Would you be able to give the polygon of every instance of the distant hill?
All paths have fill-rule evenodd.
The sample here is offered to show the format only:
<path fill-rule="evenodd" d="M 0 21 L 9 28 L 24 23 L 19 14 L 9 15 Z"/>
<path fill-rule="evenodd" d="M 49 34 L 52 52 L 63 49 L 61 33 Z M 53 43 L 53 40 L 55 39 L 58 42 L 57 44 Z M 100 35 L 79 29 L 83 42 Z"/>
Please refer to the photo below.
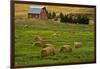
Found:
<path fill-rule="evenodd" d="M 93 12 L 95 12 L 94 8 L 84 8 L 80 7 L 82 8 L 78 7 L 74 7 L 64 6 L 65 7 L 61 6 L 47 6 L 46 4 L 46 7 L 48 11 L 49 12 L 53 12 L 53 11 L 57 13 L 58 14 L 61 12 L 65 14 L 71 13 L 80 14 L 85 14 L 91 17 L 92 18 L 94 18 L 95 13 Z M 27 17 L 27 15 L 28 7 L 31 5 L 27 4 L 16 4 L 15 7 L 15 13 L 16 11 L 15 16 L 18 17 L 24 17 L 22 18 Z M 33 6 L 34 6 L 34 5 L 33 4 Z"/>

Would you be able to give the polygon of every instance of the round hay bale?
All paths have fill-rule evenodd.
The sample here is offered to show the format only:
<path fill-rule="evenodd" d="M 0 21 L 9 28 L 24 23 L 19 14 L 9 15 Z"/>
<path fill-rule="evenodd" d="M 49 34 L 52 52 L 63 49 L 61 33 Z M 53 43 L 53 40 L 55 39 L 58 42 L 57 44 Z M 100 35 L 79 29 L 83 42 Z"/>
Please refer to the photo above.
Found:
<path fill-rule="evenodd" d="M 23 29 L 28 28 L 30 26 L 28 25 L 24 25 Z"/>
<path fill-rule="evenodd" d="M 57 34 L 58 33 L 53 33 L 52 36 L 56 36 Z"/>
<path fill-rule="evenodd" d="M 39 41 L 43 42 L 43 40 L 40 36 L 36 36 L 34 40 L 37 41 Z"/>
<path fill-rule="evenodd" d="M 74 47 L 76 48 L 80 48 L 81 46 L 81 42 L 74 42 Z"/>
<path fill-rule="evenodd" d="M 60 48 L 60 53 L 72 52 L 72 47 L 71 49 L 70 45 L 65 45 Z"/>
<path fill-rule="evenodd" d="M 43 46 L 45 43 L 43 39 L 39 36 L 37 36 L 35 37 L 33 42 L 34 46 L 38 46 L 43 47 Z"/>
<path fill-rule="evenodd" d="M 41 57 L 46 57 L 51 55 L 55 55 L 55 52 L 53 47 L 45 47 L 47 48 L 43 48 L 41 51 Z"/>
<path fill-rule="evenodd" d="M 42 47 L 43 45 L 44 44 L 40 41 L 36 41 L 33 45 L 33 46 Z"/>
<path fill-rule="evenodd" d="M 50 47 L 54 46 L 51 44 L 44 44 L 43 48 Z"/>

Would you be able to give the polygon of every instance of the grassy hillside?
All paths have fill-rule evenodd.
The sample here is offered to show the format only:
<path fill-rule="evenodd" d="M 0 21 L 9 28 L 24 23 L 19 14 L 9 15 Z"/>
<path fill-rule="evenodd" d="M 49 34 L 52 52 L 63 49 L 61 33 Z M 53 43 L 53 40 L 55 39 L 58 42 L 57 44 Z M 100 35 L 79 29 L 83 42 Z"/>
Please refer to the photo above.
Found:
<path fill-rule="evenodd" d="M 51 21 L 28 20 L 20 20 L 15 22 L 16 26 L 16 33 L 14 34 L 16 34 L 15 38 L 16 36 L 15 43 L 16 41 L 15 47 L 16 51 L 15 49 L 15 59 L 16 63 L 15 61 L 16 66 L 25 65 L 29 65 L 46 64 L 63 63 L 82 62 L 86 62 L 88 61 L 90 62 L 94 60 L 94 32 L 93 34 L 94 29 L 93 25 L 83 25 L 69 24 L 65 24 L 57 22 Z M 53 44 L 56 49 L 56 54 L 55 56 L 51 56 L 46 59 L 40 58 L 40 54 L 41 48 L 37 47 L 33 47 L 32 44 L 34 43 L 34 39 L 38 34 L 40 36 L 44 39 L 46 43 L 50 43 Z M 74 50 L 70 53 L 60 54 L 59 51 L 60 47 L 66 44 L 70 44 L 73 49 Z M 73 46 L 73 42 L 76 42 L 74 41 L 78 41 L 82 42 L 82 47 L 78 49 L 75 49 Z M 24 28 L 25 25 L 28 25 L 28 28 Z M 55 33 L 58 35 L 53 35 Z"/>
<path fill-rule="evenodd" d="M 60 23 L 59 21 L 47 20 L 43 21 L 45 20 L 31 19 L 27 19 L 27 15 L 28 5 L 24 4 L 16 4 L 15 7 L 15 66 L 19 66 L 34 65 L 52 64 L 61 63 L 65 63 L 82 62 L 90 62 L 94 61 L 94 29 L 94 25 L 88 25 L 78 24 L 74 24 Z M 41 47 L 33 47 L 34 39 L 37 35 L 41 36 L 45 41 L 47 43 L 51 43 L 56 49 L 56 54 L 54 56 L 50 56 L 47 58 L 42 58 L 40 57 Z M 88 14 L 86 13 L 93 14 L 95 13 L 91 11 L 94 11 L 93 8 L 81 8 L 73 9 L 69 7 L 65 7 L 68 9 L 63 8 L 64 13 L 68 12 L 74 9 L 73 13 L 80 12 L 78 13 L 83 13 Z M 64 54 L 59 53 L 59 50 L 61 46 L 66 45 L 64 44 L 68 44 L 73 48 L 72 52 L 68 53 L 64 53 Z M 58 13 L 63 11 L 57 8 L 59 7 L 55 6 L 56 7 L 51 6 L 47 6 L 48 11 L 54 11 L 56 8 L 56 12 Z M 75 49 L 73 45 L 74 42 L 78 42 L 76 41 L 82 42 L 82 44 L 81 48 Z M 57 35 L 52 35 L 55 34 Z M 59 8 L 61 8 L 60 6 Z M 28 27 L 25 27 L 26 26 Z"/>

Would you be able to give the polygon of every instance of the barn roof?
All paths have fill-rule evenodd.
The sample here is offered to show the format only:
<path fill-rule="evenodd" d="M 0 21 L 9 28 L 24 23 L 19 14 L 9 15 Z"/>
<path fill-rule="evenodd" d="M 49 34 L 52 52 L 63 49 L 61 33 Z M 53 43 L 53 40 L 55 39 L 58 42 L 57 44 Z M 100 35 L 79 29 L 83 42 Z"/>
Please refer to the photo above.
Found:
<path fill-rule="evenodd" d="M 41 13 L 42 8 L 44 8 L 44 6 L 30 6 L 28 12 L 28 13 L 39 14 Z"/>

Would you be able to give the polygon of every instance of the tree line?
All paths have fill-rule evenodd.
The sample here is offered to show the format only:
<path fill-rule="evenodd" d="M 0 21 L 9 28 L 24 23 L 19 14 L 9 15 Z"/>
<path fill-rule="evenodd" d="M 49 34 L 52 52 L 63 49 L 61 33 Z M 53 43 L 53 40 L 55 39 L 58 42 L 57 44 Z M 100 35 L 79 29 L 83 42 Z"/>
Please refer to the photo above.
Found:
<path fill-rule="evenodd" d="M 66 14 L 61 13 L 58 15 L 57 16 L 55 12 L 50 13 L 52 12 L 49 12 L 48 15 L 48 19 L 54 19 L 56 22 L 59 18 L 61 20 L 59 21 L 63 23 L 67 23 L 80 24 L 89 24 L 89 17 L 85 15 L 81 14 L 72 14 L 74 13 Z"/>

